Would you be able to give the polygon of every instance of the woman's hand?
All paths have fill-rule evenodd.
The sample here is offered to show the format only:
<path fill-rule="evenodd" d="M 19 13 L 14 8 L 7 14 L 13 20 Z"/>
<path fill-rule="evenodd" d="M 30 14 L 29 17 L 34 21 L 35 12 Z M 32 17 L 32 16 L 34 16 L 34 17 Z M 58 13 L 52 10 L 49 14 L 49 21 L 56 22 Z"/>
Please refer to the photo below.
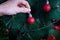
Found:
<path fill-rule="evenodd" d="M 0 16 L 5 15 L 13 15 L 19 13 L 29 13 L 31 11 L 30 6 L 28 2 L 24 0 L 9 0 L 1 4 L 0 5 Z"/>

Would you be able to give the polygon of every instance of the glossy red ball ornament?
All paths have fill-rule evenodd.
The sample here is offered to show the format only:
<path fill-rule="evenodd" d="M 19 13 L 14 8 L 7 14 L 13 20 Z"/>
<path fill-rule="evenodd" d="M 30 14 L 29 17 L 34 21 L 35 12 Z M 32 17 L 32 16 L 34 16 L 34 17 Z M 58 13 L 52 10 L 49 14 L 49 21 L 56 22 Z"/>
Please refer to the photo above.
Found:
<path fill-rule="evenodd" d="M 50 4 L 45 4 L 43 7 L 44 12 L 48 12 L 52 9 L 51 8 Z"/>
<path fill-rule="evenodd" d="M 56 40 L 56 38 L 51 34 L 48 38 L 48 40 Z"/>
<path fill-rule="evenodd" d="M 59 25 L 55 25 L 54 27 L 56 30 L 60 30 L 60 26 Z"/>
<path fill-rule="evenodd" d="M 27 23 L 30 24 L 34 24 L 35 20 L 33 17 L 28 17 L 27 19 Z"/>

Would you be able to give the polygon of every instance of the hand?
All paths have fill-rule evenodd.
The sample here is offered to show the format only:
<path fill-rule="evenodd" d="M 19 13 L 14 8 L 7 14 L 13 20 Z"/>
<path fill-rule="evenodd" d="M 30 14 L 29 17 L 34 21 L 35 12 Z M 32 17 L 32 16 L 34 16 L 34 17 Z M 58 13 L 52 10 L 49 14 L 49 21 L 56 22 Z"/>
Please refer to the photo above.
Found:
<path fill-rule="evenodd" d="M 3 15 L 13 15 L 19 13 L 27 13 L 31 11 L 30 6 L 27 1 L 23 0 L 22 1 L 20 0 L 9 0 L 1 4 L 0 5 L 0 16 Z"/>

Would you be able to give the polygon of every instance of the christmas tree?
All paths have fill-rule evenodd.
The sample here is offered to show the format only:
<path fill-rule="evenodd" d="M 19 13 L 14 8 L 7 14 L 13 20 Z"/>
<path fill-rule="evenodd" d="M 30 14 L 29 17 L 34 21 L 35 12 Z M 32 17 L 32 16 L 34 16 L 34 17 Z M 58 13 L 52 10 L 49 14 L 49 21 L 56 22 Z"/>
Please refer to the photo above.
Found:
<path fill-rule="evenodd" d="M 0 40 L 60 40 L 60 0 L 27 0 L 29 3 L 31 7 L 31 11 L 32 9 L 31 13 L 27 14 L 24 14 L 22 13 L 14 15 L 8 16 L 7 15 L 3 16 L 0 17 Z M 0 3 L 2 3 L 6 1 L 7 0 L 0 0 Z"/>

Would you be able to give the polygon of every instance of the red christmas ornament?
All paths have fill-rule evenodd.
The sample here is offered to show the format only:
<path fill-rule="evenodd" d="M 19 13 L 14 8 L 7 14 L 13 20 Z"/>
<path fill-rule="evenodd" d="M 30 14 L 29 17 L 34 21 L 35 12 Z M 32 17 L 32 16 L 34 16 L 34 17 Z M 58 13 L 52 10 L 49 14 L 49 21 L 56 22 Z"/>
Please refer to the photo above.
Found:
<path fill-rule="evenodd" d="M 56 40 L 56 38 L 51 34 L 48 38 L 48 40 Z"/>
<path fill-rule="evenodd" d="M 47 40 L 45 38 L 41 38 L 40 40 Z"/>
<path fill-rule="evenodd" d="M 50 4 L 46 4 L 43 6 L 43 10 L 46 12 L 48 12 L 52 9 L 51 8 Z"/>
<path fill-rule="evenodd" d="M 57 24 L 54 28 L 57 30 L 60 30 L 60 26 L 58 25 Z"/>
<path fill-rule="evenodd" d="M 33 17 L 28 17 L 27 19 L 27 23 L 30 24 L 34 24 L 35 20 Z"/>
<path fill-rule="evenodd" d="M 43 10 L 46 12 L 49 12 L 51 9 L 51 7 L 48 0 L 47 0 L 46 4 L 43 6 Z"/>
<path fill-rule="evenodd" d="M 6 33 L 9 33 L 9 29 L 6 29 Z"/>

